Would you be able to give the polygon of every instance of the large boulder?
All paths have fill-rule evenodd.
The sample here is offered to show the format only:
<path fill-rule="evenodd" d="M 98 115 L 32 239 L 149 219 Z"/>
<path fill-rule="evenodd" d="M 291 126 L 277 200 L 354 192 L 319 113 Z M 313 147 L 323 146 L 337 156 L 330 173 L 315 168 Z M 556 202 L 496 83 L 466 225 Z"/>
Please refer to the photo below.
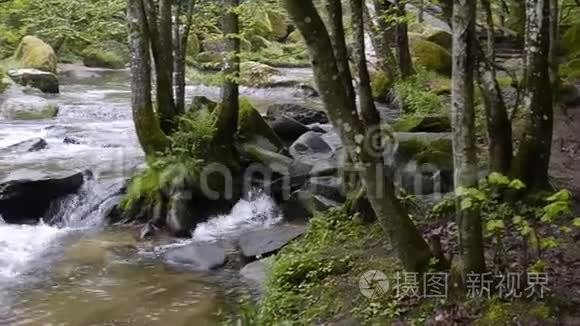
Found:
<path fill-rule="evenodd" d="M 289 151 L 293 158 L 300 159 L 305 159 L 309 157 L 315 158 L 319 158 L 330 159 L 333 153 L 332 147 L 322 138 L 320 134 L 312 131 L 303 135 L 291 145 Z"/>
<path fill-rule="evenodd" d="M 452 49 L 452 34 L 447 31 L 439 29 L 429 29 L 423 33 L 425 39 L 438 45 L 449 51 L 453 50 Z"/>
<path fill-rule="evenodd" d="M 247 61 L 240 64 L 240 72 L 241 84 L 252 87 L 261 87 L 269 85 L 272 81 L 272 77 L 282 75 L 281 71 L 277 69 L 262 63 L 251 61 Z"/>
<path fill-rule="evenodd" d="M 303 225 L 281 224 L 283 225 L 277 225 L 267 229 L 259 230 L 255 230 L 244 233 L 239 237 L 238 244 L 244 257 L 250 260 L 254 259 L 257 257 L 263 257 L 275 253 L 290 242 L 300 236 L 306 231 L 306 227 Z"/>
<path fill-rule="evenodd" d="M 402 119 L 398 121 L 393 125 L 393 129 L 398 132 L 429 132 L 436 133 L 447 132 L 451 132 L 451 125 L 450 120 L 448 116 L 410 116 Z"/>
<path fill-rule="evenodd" d="M 569 27 L 563 35 L 562 38 L 562 44 L 566 53 L 567 57 L 572 59 L 580 57 L 580 22 Z"/>
<path fill-rule="evenodd" d="M 388 102 L 389 97 L 390 93 L 393 83 L 389 78 L 383 71 L 379 70 L 372 73 L 371 76 L 371 87 L 373 98 L 378 101 L 383 102 Z"/>
<path fill-rule="evenodd" d="M 224 248 L 218 243 L 203 242 L 199 243 L 191 243 L 187 245 L 171 249 L 164 253 L 164 259 L 170 263 L 184 265 L 194 270 L 203 271 L 211 270 L 223 266 L 226 262 L 226 254 Z"/>
<path fill-rule="evenodd" d="M 420 165 L 428 164 L 440 168 L 453 169 L 453 160 L 452 143 L 449 134 L 445 133 L 396 133 L 397 142 L 395 148 L 395 160 L 398 165 L 413 161 Z"/>
<path fill-rule="evenodd" d="M 52 47 L 35 36 L 27 36 L 22 39 L 15 53 L 14 58 L 18 67 L 23 68 L 30 68 L 53 73 L 56 74 L 57 70 L 57 57 Z"/>
<path fill-rule="evenodd" d="M 117 69 L 124 68 L 126 61 L 123 56 L 116 52 L 112 50 L 96 46 L 91 46 L 82 51 L 81 56 L 82 56 L 83 64 L 88 67 L 106 68 L 113 69 Z"/>
<path fill-rule="evenodd" d="M 410 48 L 412 56 L 415 58 L 415 63 L 423 67 L 429 71 L 434 71 L 446 75 L 451 75 L 451 55 L 448 50 L 433 42 L 426 40 L 421 37 L 413 34 L 410 38 L 411 47 Z"/>
<path fill-rule="evenodd" d="M 43 98 L 35 96 L 21 96 L 17 97 L 10 97 L 0 104 L 0 119 L 17 120 L 32 120 L 53 119 L 58 113 L 58 107 L 47 100 Z"/>
<path fill-rule="evenodd" d="M 78 173 L 68 176 L 61 177 L 41 176 L 31 176 L 29 172 L 21 176 L 17 173 L 10 176 L 6 179 L 0 182 L 0 214 L 5 222 L 13 224 L 23 224 L 36 223 L 42 218 L 50 221 L 50 209 L 54 204 L 54 202 L 67 196 L 78 192 L 84 182 L 85 175 L 82 173 Z"/>
<path fill-rule="evenodd" d="M 283 151 L 285 147 L 282 141 L 272 129 L 261 115 L 253 106 L 247 98 L 241 98 L 240 100 L 238 130 L 238 137 L 245 142 L 255 142 L 258 138 L 266 140 L 270 143 L 279 151 Z"/>
<path fill-rule="evenodd" d="M 271 127 L 281 140 L 288 144 L 291 144 L 304 134 L 312 130 L 303 124 L 289 117 L 283 116 L 270 122 Z"/>
<path fill-rule="evenodd" d="M 276 104 L 270 105 L 267 109 L 266 118 L 269 120 L 274 120 L 280 117 L 284 116 L 289 117 L 298 122 L 302 124 L 307 125 L 316 123 L 325 124 L 329 123 L 328 115 L 324 111 L 307 108 L 298 104 L 290 103 L 284 104 Z"/>
<path fill-rule="evenodd" d="M 57 76 L 53 73 L 39 70 L 35 69 L 12 69 L 8 71 L 8 75 L 17 83 L 23 86 L 36 88 L 40 90 L 45 93 L 59 93 L 59 82 Z"/>

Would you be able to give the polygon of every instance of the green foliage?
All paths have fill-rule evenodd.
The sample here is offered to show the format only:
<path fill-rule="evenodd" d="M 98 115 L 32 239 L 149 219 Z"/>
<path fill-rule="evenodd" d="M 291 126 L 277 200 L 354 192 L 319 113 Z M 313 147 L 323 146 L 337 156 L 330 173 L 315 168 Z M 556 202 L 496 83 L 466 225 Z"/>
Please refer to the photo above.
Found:
<path fill-rule="evenodd" d="M 371 78 L 371 83 L 372 93 L 374 98 L 379 100 L 386 101 L 393 85 L 392 81 L 388 77 L 385 73 L 379 70 L 372 73 Z"/>
<path fill-rule="evenodd" d="M 4 83 L 4 78 L 6 78 L 5 72 L 1 66 L 0 69 L 0 94 L 2 94 L 8 86 L 9 85 Z"/>
<path fill-rule="evenodd" d="M 525 185 L 520 180 L 512 179 L 497 173 L 492 173 L 486 178 L 480 181 L 478 188 L 457 188 L 454 197 L 448 198 L 435 206 L 430 213 L 432 217 L 443 217 L 454 211 L 455 204 L 458 200 L 462 210 L 469 210 L 478 209 L 483 219 L 485 230 L 485 235 L 493 240 L 496 245 L 496 258 L 504 255 L 502 243 L 505 232 L 515 232 L 533 249 L 540 255 L 536 258 L 540 260 L 542 251 L 558 248 L 559 240 L 550 235 L 543 235 L 545 228 L 554 225 L 559 219 L 571 216 L 571 195 L 569 191 L 565 190 L 550 194 L 540 193 L 528 193 Z M 562 235 L 567 234 L 564 229 Z"/>
<path fill-rule="evenodd" d="M 507 326 L 516 324 L 519 325 L 550 325 L 554 323 L 551 308 L 543 302 L 532 302 L 523 300 L 514 302 L 503 302 L 497 298 L 493 298 L 487 302 L 483 315 L 479 320 L 475 321 L 474 325 L 482 326 L 489 325 Z"/>
<path fill-rule="evenodd" d="M 566 51 L 567 57 L 571 59 L 577 58 L 580 54 L 580 22 L 577 23 L 569 27 L 566 31 L 562 37 L 562 42 L 563 46 Z"/>
<path fill-rule="evenodd" d="M 78 53 L 88 44 L 97 43 L 107 40 L 115 40 L 121 42 L 126 42 L 126 26 L 124 16 L 126 1 L 122 0 L 95 0 L 91 1 L 73 0 L 14 0 L 0 2 L 0 31 L 11 31 L 12 35 L 5 41 L 8 48 L 14 49 L 20 38 L 27 34 L 32 34 L 38 36 L 53 46 L 61 45 L 64 41 Z"/>
<path fill-rule="evenodd" d="M 401 103 L 405 114 L 411 114 L 424 115 L 442 113 L 443 105 L 441 98 L 434 93 L 429 88 L 429 74 L 419 70 L 417 74 L 411 77 L 406 80 L 402 80 L 395 83 L 395 90 L 400 103 Z"/>

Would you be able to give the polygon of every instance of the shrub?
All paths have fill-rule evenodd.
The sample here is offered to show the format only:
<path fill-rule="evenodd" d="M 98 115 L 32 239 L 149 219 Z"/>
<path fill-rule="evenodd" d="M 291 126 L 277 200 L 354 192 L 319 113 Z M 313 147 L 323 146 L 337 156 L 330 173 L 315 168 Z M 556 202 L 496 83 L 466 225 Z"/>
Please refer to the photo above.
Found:
<path fill-rule="evenodd" d="M 409 114 L 420 114 L 424 115 L 429 114 L 441 113 L 443 106 L 441 99 L 433 92 L 429 90 L 429 75 L 420 70 L 413 76 L 406 80 L 399 81 L 395 83 L 395 88 L 398 100 L 402 105 L 404 113 Z"/>
<path fill-rule="evenodd" d="M 115 69 L 119 69 L 125 67 L 125 62 L 122 57 L 118 54 L 112 51 L 99 48 L 95 47 L 89 47 L 83 51 L 81 55 L 83 59 L 83 64 L 88 67 L 94 67 Z"/>

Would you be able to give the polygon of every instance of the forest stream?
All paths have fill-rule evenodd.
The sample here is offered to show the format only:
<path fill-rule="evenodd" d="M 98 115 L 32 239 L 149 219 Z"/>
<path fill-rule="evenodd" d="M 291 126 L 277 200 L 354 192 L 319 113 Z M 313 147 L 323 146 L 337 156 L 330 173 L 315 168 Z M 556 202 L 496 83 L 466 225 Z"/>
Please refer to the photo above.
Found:
<path fill-rule="evenodd" d="M 0 224 L 0 323 L 13 325 L 36 324 L 70 325 L 117 324 L 159 325 L 212 324 L 218 316 L 232 310 L 238 297 L 253 290 L 241 280 L 237 272 L 192 272 L 181 266 L 169 264 L 160 258 L 166 249 L 201 239 L 208 241 L 230 236 L 232 232 L 267 227 L 281 218 L 275 211 L 274 202 L 265 196 L 256 196 L 238 203 L 229 215 L 216 217 L 198 227 L 192 240 L 165 239 L 139 243 L 127 227 L 106 226 L 101 213 L 118 198 L 110 195 L 127 180 L 145 159 L 136 139 L 130 108 L 129 74 L 127 70 L 108 70 L 65 65 L 61 69 L 61 93 L 57 95 L 40 95 L 59 105 L 60 109 L 57 119 L 48 121 L 0 121 L 0 180 L 12 179 L 20 175 L 66 175 L 83 170 L 91 171 L 80 193 L 65 200 L 58 213 L 64 222 L 60 227 L 43 224 L 33 226 Z M 305 102 L 302 98 L 294 96 L 289 89 L 242 89 L 242 95 L 248 96 L 260 109 L 274 102 Z M 50 149 L 22 154 L 5 150 L 8 146 L 36 137 L 45 139 Z M 187 86 L 187 96 L 202 95 L 212 98 L 219 96 L 219 88 Z M 306 69 L 287 69 L 286 76 L 293 79 L 310 78 L 310 71 Z"/>

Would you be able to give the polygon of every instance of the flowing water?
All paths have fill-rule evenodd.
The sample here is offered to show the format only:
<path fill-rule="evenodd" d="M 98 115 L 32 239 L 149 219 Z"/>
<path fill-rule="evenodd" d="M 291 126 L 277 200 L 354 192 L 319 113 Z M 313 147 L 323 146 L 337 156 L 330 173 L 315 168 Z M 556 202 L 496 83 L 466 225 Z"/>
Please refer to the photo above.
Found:
<path fill-rule="evenodd" d="M 194 272 L 166 264 L 158 256 L 167 248 L 184 244 L 171 239 L 137 242 L 134 229 L 103 225 L 102 211 L 114 203 L 115 197 L 110 196 L 144 160 L 136 138 L 129 106 L 130 93 L 128 72 L 65 66 L 61 75 L 61 94 L 54 96 L 40 95 L 59 105 L 59 115 L 53 120 L 17 122 L 0 120 L 0 182 L 11 179 L 58 175 L 69 175 L 82 170 L 91 170 L 94 177 L 86 182 L 79 194 L 66 199 L 59 212 L 64 222 L 57 227 L 42 223 L 31 226 L 9 225 L 0 220 L 0 325 L 197 325 L 214 324 L 219 316 L 232 311 L 238 296 L 249 290 L 236 273 L 227 271 L 207 273 Z M 268 227 L 281 219 L 271 199 L 260 194 L 238 202 L 229 215 L 219 216 L 198 227 L 189 241 L 205 241 L 231 236 L 243 230 Z M 271 89 L 261 90 L 242 88 L 242 95 L 249 96 L 260 110 L 273 103 L 305 103 L 291 89 Z M 15 154 L 5 147 L 36 137 L 45 138 L 50 148 L 37 152 Z M 188 97 L 201 94 L 215 99 L 219 96 L 219 88 L 199 86 L 187 86 Z M 293 78 L 310 79 L 308 70 L 290 69 L 285 72 Z M 74 144 L 64 142 L 65 138 L 74 140 Z M 321 105 L 313 101 L 312 106 Z"/>

